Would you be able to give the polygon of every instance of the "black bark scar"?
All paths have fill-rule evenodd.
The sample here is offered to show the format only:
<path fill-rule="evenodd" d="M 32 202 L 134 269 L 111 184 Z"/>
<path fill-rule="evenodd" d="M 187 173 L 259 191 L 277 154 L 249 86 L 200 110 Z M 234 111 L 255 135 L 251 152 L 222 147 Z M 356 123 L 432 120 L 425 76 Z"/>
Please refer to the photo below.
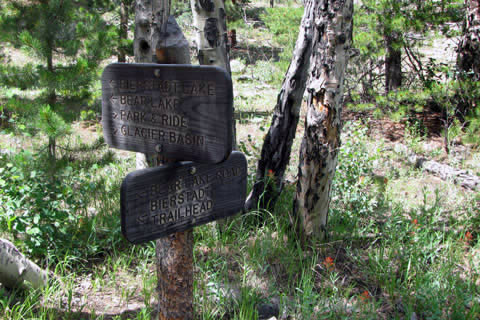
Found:
<path fill-rule="evenodd" d="M 226 13 L 224 9 L 225 8 L 220 8 L 219 11 L 219 16 L 222 23 L 224 33 L 225 32 L 227 31 L 226 17 Z"/>
<path fill-rule="evenodd" d="M 208 18 L 206 21 L 205 25 L 204 30 L 205 37 L 212 48 L 213 48 L 217 47 L 218 43 L 219 35 L 219 31 L 217 27 L 217 21 L 219 21 L 215 18 Z"/>
<path fill-rule="evenodd" d="M 201 6 L 205 11 L 210 12 L 214 11 L 215 4 L 214 6 L 213 0 L 199 0 L 199 2 Z"/>

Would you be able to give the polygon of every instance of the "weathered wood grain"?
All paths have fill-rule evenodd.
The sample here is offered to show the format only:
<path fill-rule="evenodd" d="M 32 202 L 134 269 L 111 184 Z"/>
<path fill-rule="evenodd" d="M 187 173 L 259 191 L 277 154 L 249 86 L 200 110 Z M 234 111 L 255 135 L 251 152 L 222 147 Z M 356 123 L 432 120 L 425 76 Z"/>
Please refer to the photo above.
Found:
<path fill-rule="evenodd" d="M 121 220 L 122 232 L 128 241 L 134 243 L 141 243 L 159 238 L 175 232 L 185 231 L 199 225 L 230 216 L 242 211 L 246 195 L 246 184 L 247 166 L 245 156 L 240 152 L 233 152 L 225 162 L 216 165 L 188 162 L 176 163 L 165 166 L 140 170 L 131 173 L 124 179 L 121 189 Z"/>
<path fill-rule="evenodd" d="M 420 155 L 416 154 L 405 145 L 400 143 L 396 143 L 393 149 L 396 154 L 405 158 L 408 162 L 416 167 L 424 170 L 446 181 L 450 181 L 467 189 L 472 190 L 480 190 L 480 177 L 472 174 L 466 170 L 459 169 L 433 160 L 430 160 Z"/>
<path fill-rule="evenodd" d="M 157 272 L 158 320 L 176 320 L 180 319 L 189 320 L 193 319 L 193 233 L 191 229 L 183 232 L 175 233 L 156 241 L 156 266 Z M 161 63 L 190 64 L 189 45 L 174 17 L 169 15 L 170 1 L 166 0 L 136 0 L 135 10 L 136 18 L 134 47 L 135 53 L 135 61 L 145 63 Z M 137 152 L 137 169 L 143 169 L 149 166 L 156 166 L 166 162 L 175 162 L 172 158 L 168 159 L 157 153 L 146 154 Z"/>
<path fill-rule="evenodd" d="M 297 188 L 293 213 L 303 240 L 315 238 L 320 239 L 327 237 L 326 229 L 330 202 L 330 192 L 336 168 L 340 144 L 341 118 L 345 70 L 349 58 L 348 51 L 352 42 L 353 0 L 321 0 L 315 2 L 314 27 L 310 77 L 307 86 L 307 111 L 305 123 L 305 130 L 300 150 Z"/>
<path fill-rule="evenodd" d="M 16 248 L 14 244 L 7 240 L 0 238 L 0 283 L 9 288 L 21 287 L 25 280 L 28 282 L 35 288 L 42 288 L 47 284 L 48 276 L 47 272 L 43 270 L 33 262 L 27 258 Z"/>
<path fill-rule="evenodd" d="M 232 150 L 233 92 L 230 75 L 222 68 L 210 66 L 139 64 L 127 64 L 115 63 L 106 67 L 102 76 L 102 121 L 105 140 L 111 146 L 115 148 L 145 153 L 160 153 L 163 157 L 206 163 L 217 163 L 226 159 Z"/>

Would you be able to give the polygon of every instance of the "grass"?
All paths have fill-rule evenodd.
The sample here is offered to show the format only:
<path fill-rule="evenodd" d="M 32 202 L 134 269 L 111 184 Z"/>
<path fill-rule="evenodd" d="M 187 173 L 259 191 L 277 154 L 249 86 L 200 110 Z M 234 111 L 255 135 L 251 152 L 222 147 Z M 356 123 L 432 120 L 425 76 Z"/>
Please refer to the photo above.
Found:
<path fill-rule="evenodd" d="M 395 160 L 395 153 L 371 147 L 377 145 L 357 123 L 345 126 L 329 222 L 329 240 L 324 243 L 312 243 L 303 250 L 290 229 L 290 215 L 295 186 L 288 184 L 274 212 L 252 212 L 232 218 L 221 228 L 214 223 L 195 228 L 195 283 L 194 288 L 196 319 L 256 319 L 256 306 L 274 300 L 278 302 L 281 313 L 299 319 L 332 319 L 409 318 L 414 314 L 419 318 L 477 319 L 480 314 L 480 262 L 478 258 L 480 247 L 476 231 L 479 225 L 478 194 L 461 192 L 454 184 L 447 186 L 424 179 L 426 174 L 405 166 L 389 172 L 382 184 L 374 173 Z M 87 249 L 88 255 L 79 253 L 55 256 L 55 248 L 48 257 L 36 260 L 56 275 L 49 286 L 41 291 L 28 290 L 5 293 L 0 301 L 0 314 L 7 319 L 39 318 L 44 319 L 150 319 L 156 307 L 154 260 L 154 245 L 131 246 L 121 239 L 119 228 L 118 185 L 122 176 L 133 167 L 133 156 L 121 161 L 122 152 L 113 153 L 108 162 L 101 164 L 103 149 L 89 148 L 87 144 L 80 159 L 76 152 L 63 151 L 68 159 L 73 181 L 96 186 L 85 204 L 91 214 L 83 213 L 89 236 L 79 240 L 78 247 Z M 70 150 L 81 148 L 74 138 Z M 88 178 L 84 180 L 74 180 L 78 174 Z M 258 223 L 259 214 L 266 217 L 263 223 Z"/>
<path fill-rule="evenodd" d="M 478 229 L 480 222 L 480 194 L 461 189 L 452 182 L 446 182 L 410 166 L 396 153 L 390 142 L 371 132 L 361 120 L 345 124 L 342 135 L 342 144 L 332 197 L 327 241 L 310 243 L 302 248 L 291 228 L 291 211 L 296 185 L 288 182 L 273 212 L 251 212 L 233 217 L 222 224 L 212 223 L 194 229 L 194 295 L 195 319 L 226 319 L 249 320 L 258 318 L 258 306 L 271 303 L 278 304 L 281 319 L 478 319 L 480 315 L 480 245 Z M 27 255 L 53 274 L 47 288 L 39 290 L 25 288 L 12 291 L 0 287 L 0 319 L 151 319 L 155 317 L 157 305 L 155 259 L 155 243 L 132 246 L 121 237 L 119 211 L 119 188 L 122 178 L 135 167 L 135 155 L 128 152 L 108 149 L 100 138 L 101 128 L 83 121 L 73 124 L 73 136 L 59 140 L 56 168 L 52 167 L 45 155 L 46 138 L 19 131 L 1 133 L 0 149 L 9 151 L 0 155 L 0 224 L 1 236 L 14 241 Z M 241 111 L 272 111 L 287 58 L 281 53 L 279 63 L 266 59 L 247 64 L 245 74 L 254 75 L 250 81 L 239 81 L 240 74 L 233 75 L 236 108 Z M 269 117 L 255 117 L 237 123 L 239 144 L 248 157 L 250 185 L 264 136 L 270 123 Z M 34 206 L 36 202 L 44 204 L 42 194 L 54 190 L 56 204 L 42 218 L 61 212 L 65 213 L 67 236 L 51 239 L 52 231 L 34 216 L 45 207 Z M 266 27 L 244 26 L 237 22 L 239 42 L 253 38 L 283 46 Z M 290 181 L 295 180 L 299 142 L 303 128 L 300 123 L 287 176 Z M 411 129 L 405 137 L 406 143 L 420 152 L 428 140 Z M 477 149 L 467 160 L 455 163 L 478 174 L 480 157 Z M 12 214 L 25 219 L 26 232 L 15 232 L 4 218 Z M 50 239 L 51 246 L 40 252 L 28 239 Z M 263 10 L 264 14 L 272 11 L 276 20 L 284 11 L 285 0 L 277 10 Z M 440 157 L 437 148 L 429 151 L 431 157 Z M 1 91 L 4 96 L 14 96 L 17 91 Z M 52 169 L 56 171 L 55 184 L 50 183 Z M 27 233 L 37 226 L 42 234 Z M 188 24 L 188 16 L 186 12 L 181 25 Z M 8 164 L 17 170 L 7 172 Z M 1 185 L 6 180 L 19 182 Z M 35 198 L 30 190 L 39 190 Z M 24 92 L 27 97 L 35 93 Z"/>

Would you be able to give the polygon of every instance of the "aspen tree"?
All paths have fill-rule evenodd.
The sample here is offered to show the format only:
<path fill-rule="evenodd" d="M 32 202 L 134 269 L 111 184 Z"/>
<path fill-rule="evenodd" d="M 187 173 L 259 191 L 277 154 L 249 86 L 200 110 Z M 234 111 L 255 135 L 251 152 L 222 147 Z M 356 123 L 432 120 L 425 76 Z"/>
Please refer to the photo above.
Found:
<path fill-rule="evenodd" d="M 229 73 L 231 73 L 230 64 L 229 46 L 227 29 L 226 12 L 223 0 L 190 0 L 194 20 L 194 24 L 196 31 L 196 43 L 198 54 L 198 60 L 201 65 L 214 65 L 225 69 Z M 233 142 L 232 140 L 233 149 L 237 149 L 236 140 L 236 130 L 235 121 L 232 121 Z"/>
<path fill-rule="evenodd" d="M 267 209 L 272 209 L 283 188 L 285 171 L 290 159 L 291 150 L 299 119 L 301 104 L 305 90 L 310 63 L 312 44 L 314 5 L 315 0 L 307 0 L 293 56 L 278 95 L 270 128 L 264 140 L 260 158 L 258 162 L 254 186 L 246 201 L 246 209 L 250 210 L 258 208 Z"/>
<path fill-rule="evenodd" d="M 341 116 L 343 97 L 344 75 L 349 56 L 348 51 L 351 44 L 352 34 L 353 0 L 321 0 L 315 2 L 314 15 L 314 27 L 310 77 L 307 86 L 308 95 L 304 137 L 301 144 L 296 197 L 294 201 L 294 215 L 297 219 L 297 226 L 303 239 L 307 238 L 324 238 L 330 201 L 330 191 L 335 172 L 340 144 Z"/>

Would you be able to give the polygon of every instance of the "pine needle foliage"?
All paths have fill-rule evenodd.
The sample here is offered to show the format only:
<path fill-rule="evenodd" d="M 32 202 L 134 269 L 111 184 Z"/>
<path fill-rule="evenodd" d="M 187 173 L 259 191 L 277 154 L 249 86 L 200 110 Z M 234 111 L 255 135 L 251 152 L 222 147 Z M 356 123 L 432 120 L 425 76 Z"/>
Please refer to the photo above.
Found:
<path fill-rule="evenodd" d="M 450 28 L 448 23 L 461 22 L 464 2 L 463 0 L 443 0 L 439 1 L 429 0 L 365 0 L 355 6 L 354 32 L 353 37 L 355 49 L 359 52 L 350 65 L 351 71 L 347 73 L 354 76 L 347 80 L 351 86 L 356 88 L 360 98 L 363 102 L 370 101 L 384 89 L 385 65 L 389 53 L 393 50 L 400 51 L 402 55 L 407 49 L 411 54 L 415 53 L 417 48 L 421 45 L 429 32 L 440 32 L 447 36 L 452 36 L 455 30 Z M 411 70 L 408 78 L 417 77 L 423 81 L 427 76 L 425 70 Z M 406 68 L 404 65 L 403 69 L 404 77 Z M 408 79 L 407 84 L 411 83 L 412 79 Z"/>
<path fill-rule="evenodd" d="M 39 118 L 38 123 L 42 131 L 50 138 L 56 138 L 63 135 L 69 133 L 70 129 L 68 125 L 63 118 L 53 111 L 49 105 L 44 105 L 41 109 L 39 113 Z"/>
<path fill-rule="evenodd" d="M 66 101 L 88 97 L 91 93 L 90 87 L 94 80 L 98 80 L 98 68 L 100 61 L 111 56 L 115 31 L 105 23 L 99 11 L 94 8 L 92 3 L 75 0 L 36 0 L 30 1 L 8 0 L 3 3 L 0 13 L 0 41 L 22 50 L 30 56 L 34 62 L 23 65 L 19 63 L 0 66 L 0 86 L 15 87 L 23 90 L 30 89 L 36 89 L 41 91 L 40 96 L 33 102 L 38 106 L 38 110 L 42 110 L 39 119 L 48 114 L 51 119 L 56 118 L 52 123 L 61 126 L 52 132 L 51 128 L 43 132 L 49 137 L 51 150 L 52 137 L 59 137 L 54 132 L 60 132 L 65 133 L 64 124 L 60 119 L 63 112 L 69 108 Z M 49 111 L 42 107 L 45 103 L 49 105 Z M 40 124 L 39 128 L 48 128 Z M 57 116 L 52 115 L 57 112 Z"/>

